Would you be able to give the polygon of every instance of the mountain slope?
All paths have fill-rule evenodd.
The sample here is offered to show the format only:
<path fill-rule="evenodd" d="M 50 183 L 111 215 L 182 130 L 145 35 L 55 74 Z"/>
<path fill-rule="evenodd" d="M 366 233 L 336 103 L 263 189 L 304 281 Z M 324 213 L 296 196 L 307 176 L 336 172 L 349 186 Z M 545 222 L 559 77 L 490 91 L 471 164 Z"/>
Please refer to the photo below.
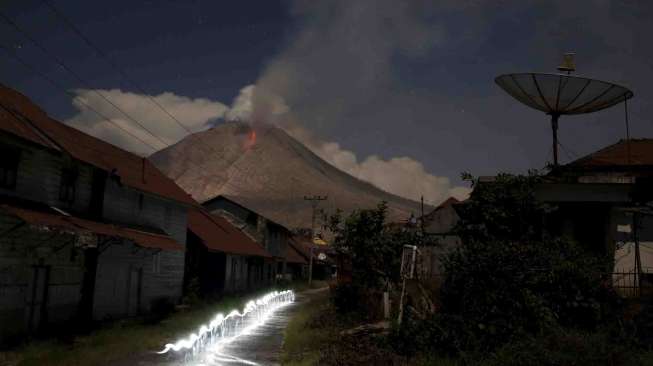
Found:
<path fill-rule="evenodd" d="M 389 202 L 389 219 L 395 221 L 409 218 L 411 211 L 418 215 L 420 207 L 418 203 L 386 192 L 366 182 L 360 180 L 332 166 L 282 130 L 274 127 L 254 130 L 244 123 L 231 122 L 222 124 L 212 129 L 191 135 L 177 143 L 152 155 L 150 159 L 163 171 L 201 203 L 218 195 L 225 195 L 273 220 L 292 228 L 307 228 L 311 226 L 311 204 L 303 198 L 307 195 L 326 195 L 329 199 L 320 202 L 320 208 L 333 213 L 337 208 L 349 213 L 353 209 L 375 207 L 381 200 Z"/>

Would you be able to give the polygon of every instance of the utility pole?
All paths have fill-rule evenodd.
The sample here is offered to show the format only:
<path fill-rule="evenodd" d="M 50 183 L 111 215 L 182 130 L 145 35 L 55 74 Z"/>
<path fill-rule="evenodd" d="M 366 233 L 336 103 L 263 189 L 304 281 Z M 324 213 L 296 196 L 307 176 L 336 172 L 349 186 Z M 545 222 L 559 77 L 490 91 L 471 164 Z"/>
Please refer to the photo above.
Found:
<path fill-rule="evenodd" d="M 309 266 L 308 283 L 310 287 L 312 280 L 313 258 L 313 244 L 314 246 L 313 240 L 315 236 L 315 230 L 316 212 L 320 201 L 326 200 L 329 197 L 327 196 L 312 195 L 314 196 L 304 196 L 304 200 L 311 202 L 312 210 L 311 240 L 309 250 Z"/>

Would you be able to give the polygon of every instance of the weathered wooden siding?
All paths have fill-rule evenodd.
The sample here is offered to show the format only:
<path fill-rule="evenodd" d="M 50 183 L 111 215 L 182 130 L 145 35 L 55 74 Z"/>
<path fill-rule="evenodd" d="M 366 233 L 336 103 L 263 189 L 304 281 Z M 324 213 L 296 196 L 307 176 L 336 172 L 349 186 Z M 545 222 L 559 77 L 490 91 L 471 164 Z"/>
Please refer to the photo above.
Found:
<path fill-rule="evenodd" d="M 10 234 L 0 237 L 0 332 L 0 343 L 9 337 L 34 330 L 37 326 L 69 321 L 76 315 L 79 306 L 84 268 L 82 251 L 73 247 L 74 235 L 34 229 L 26 224 Z M 156 251 L 139 247 L 123 239 L 119 245 L 112 245 L 99 256 L 95 288 L 93 313 L 94 319 L 115 318 L 148 311 L 154 299 L 165 298 L 176 303 L 181 298 L 184 269 L 184 251 Z M 0 143 L 21 150 L 15 189 L 0 189 L 0 195 L 12 196 L 38 202 L 86 217 L 90 214 L 94 167 L 78 161 L 72 161 L 62 153 L 35 146 L 14 137 L 0 134 Z M 104 188 L 102 219 L 135 227 L 154 228 L 164 231 L 182 245 L 186 243 L 187 208 L 176 202 L 124 186 L 108 179 Z M 71 164 L 78 169 L 74 200 L 70 203 L 62 202 L 59 195 L 63 168 Z M 22 221 L 0 214 L 0 234 Z"/>
<path fill-rule="evenodd" d="M 95 319 L 119 318 L 149 311 L 154 300 L 164 298 L 175 303 L 182 295 L 183 265 L 183 252 L 160 252 L 139 247 L 128 241 L 124 240 L 112 244 L 99 255 L 96 280 L 93 315 Z"/>
<path fill-rule="evenodd" d="M 78 162 L 74 163 L 79 173 L 76 183 L 75 199 L 70 206 L 59 199 L 59 191 L 61 183 L 61 176 L 65 161 L 63 154 L 43 149 L 16 139 L 0 135 L 0 144 L 16 148 L 21 151 L 19 161 L 15 189 L 0 189 L 0 194 L 19 197 L 41 202 L 73 212 L 87 212 L 91 195 L 90 183 L 92 171 L 91 166 Z"/>
<path fill-rule="evenodd" d="M 134 226 L 142 226 L 161 229 L 183 245 L 186 241 L 187 213 L 187 208 L 176 202 L 144 193 L 138 191 L 118 184 L 114 180 L 110 180 L 106 183 L 103 210 L 103 217 L 109 220 Z"/>
<path fill-rule="evenodd" d="M 0 342 L 12 336 L 35 330 L 44 323 L 56 324 L 66 322 L 75 315 L 80 297 L 81 283 L 83 272 L 81 256 L 78 249 L 73 248 L 73 235 L 38 230 L 24 225 L 0 237 L 0 325 Z M 0 232 L 6 232 L 21 222 L 17 219 L 0 213 Z M 40 318 L 48 321 L 41 322 Z"/>

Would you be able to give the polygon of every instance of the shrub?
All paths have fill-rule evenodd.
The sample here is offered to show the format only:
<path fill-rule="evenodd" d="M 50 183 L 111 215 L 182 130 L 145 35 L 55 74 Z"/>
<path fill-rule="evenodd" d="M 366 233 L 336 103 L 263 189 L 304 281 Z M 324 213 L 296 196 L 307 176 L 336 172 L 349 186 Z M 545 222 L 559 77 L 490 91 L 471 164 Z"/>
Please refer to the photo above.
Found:
<path fill-rule="evenodd" d="M 516 340 L 548 334 L 561 326 L 574 329 L 593 330 L 607 321 L 616 319 L 616 311 L 620 306 L 617 295 L 606 284 L 606 259 L 588 253 L 574 242 L 550 235 L 542 224 L 546 213 L 553 208 L 536 202 L 534 191 L 541 179 L 534 172 L 526 176 L 499 175 L 495 181 L 489 184 L 478 185 L 478 181 L 473 181 L 474 190 L 469 200 L 458 210 L 461 219 L 455 230 L 462 241 L 462 245 L 442 258 L 445 274 L 440 293 L 441 313 L 423 324 L 406 324 L 403 332 L 414 333 L 409 336 L 418 340 L 415 346 L 449 352 L 489 352 L 499 349 Z"/>
<path fill-rule="evenodd" d="M 430 245 L 431 239 L 422 238 L 418 233 L 386 224 L 387 206 L 384 202 L 375 209 L 361 210 L 354 211 L 350 216 L 345 218 L 339 213 L 330 217 L 330 229 L 334 234 L 333 246 L 341 258 L 346 258 L 351 265 L 351 281 L 347 284 L 341 284 L 334 290 L 334 304 L 338 311 L 365 310 L 373 316 L 380 307 L 380 294 L 388 288 L 388 284 L 398 284 L 400 279 L 401 255 L 404 245 Z"/>
<path fill-rule="evenodd" d="M 614 319 L 620 301 L 609 287 L 600 286 L 604 269 L 602 261 L 587 254 L 574 243 L 559 239 L 552 239 L 543 241 L 514 243 L 510 242 L 494 242 L 467 244 L 451 254 L 445 261 L 446 278 L 441 289 L 442 313 L 459 316 L 465 320 L 468 329 L 473 330 L 482 345 L 490 349 L 524 333 L 537 334 L 558 325 L 590 330 L 608 320 Z"/>
<path fill-rule="evenodd" d="M 636 362 L 630 350 L 624 345 L 616 341 L 605 331 L 594 332 L 590 333 L 566 330 L 558 328 L 545 335 L 534 337 L 526 337 L 503 346 L 482 364 L 489 366 L 519 366 L 523 365 L 540 366 L 575 365 L 608 365 L 612 366 L 627 365 L 632 365 Z"/>

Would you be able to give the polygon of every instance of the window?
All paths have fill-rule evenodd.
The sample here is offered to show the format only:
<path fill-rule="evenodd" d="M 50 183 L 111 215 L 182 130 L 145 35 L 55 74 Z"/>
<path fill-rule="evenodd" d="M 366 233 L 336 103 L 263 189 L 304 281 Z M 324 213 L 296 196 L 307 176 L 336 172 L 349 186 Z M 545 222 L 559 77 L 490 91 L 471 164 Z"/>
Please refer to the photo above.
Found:
<path fill-rule="evenodd" d="M 64 167 L 62 171 L 59 195 L 60 200 L 70 204 L 74 202 L 75 196 L 76 185 L 78 174 L 78 170 L 74 167 Z"/>
<path fill-rule="evenodd" d="M 0 147 L 0 188 L 13 189 L 16 187 L 17 170 L 20 157 L 20 150 L 15 149 Z"/>

